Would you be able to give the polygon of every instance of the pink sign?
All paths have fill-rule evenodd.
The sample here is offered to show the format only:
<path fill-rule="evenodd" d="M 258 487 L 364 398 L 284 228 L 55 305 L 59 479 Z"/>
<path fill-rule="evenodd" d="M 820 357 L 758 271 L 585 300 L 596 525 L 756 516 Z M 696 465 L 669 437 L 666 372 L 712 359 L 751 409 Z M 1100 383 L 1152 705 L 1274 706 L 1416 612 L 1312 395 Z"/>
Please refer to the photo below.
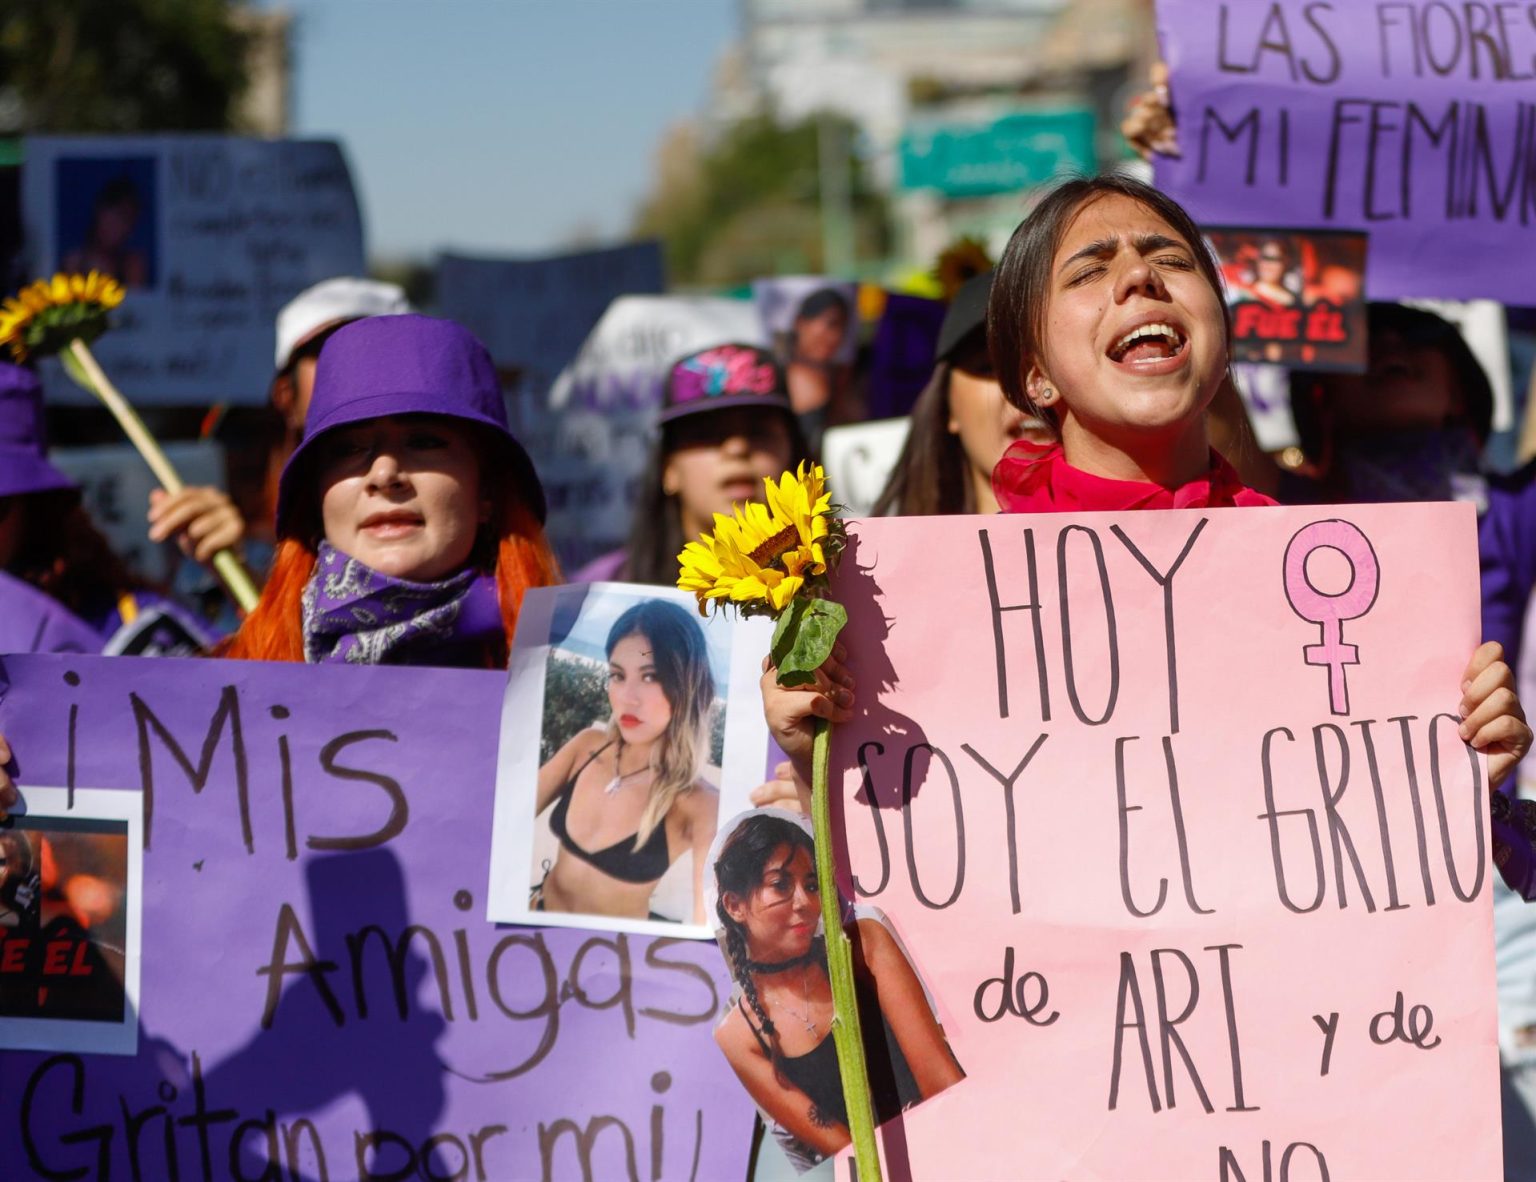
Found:
<path fill-rule="evenodd" d="M 1471 507 L 1435 505 L 860 521 L 835 591 L 849 609 L 848 649 L 861 696 L 858 719 L 836 731 L 833 760 L 855 898 L 885 911 L 929 987 L 966 1082 L 886 1125 L 881 1134 L 892 1177 L 1252 1182 L 1497 1180 L 1501 1169 L 1485 766 L 1457 737 L 1461 674 L 1478 638 L 1477 551 Z"/>

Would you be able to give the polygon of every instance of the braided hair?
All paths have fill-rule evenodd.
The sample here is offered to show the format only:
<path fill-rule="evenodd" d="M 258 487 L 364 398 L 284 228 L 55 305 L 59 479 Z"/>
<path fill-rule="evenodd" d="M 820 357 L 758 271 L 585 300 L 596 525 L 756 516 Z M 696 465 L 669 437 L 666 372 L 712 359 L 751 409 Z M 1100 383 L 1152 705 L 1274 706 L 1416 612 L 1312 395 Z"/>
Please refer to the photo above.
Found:
<path fill-rule="evenodd" d="M 813 836 L 793 820 L 767 812 L 749 813 L 725 842 L 714 865 L 717 884 L 716 912 L 723 931 L 728 966 L 766 1041 L 776 1081 L 786 1088 L 795 1086 L 782 1074 L 784 1057 L 775 1024 L 770 1019 L 758 993 L 752 971 L 745 927 L 730 916 L 724 901 L 727 892 L 745 900 L 759 889 L 764 869 L 775 851 L 787 846 L 792 853 L 802 849 L 814 856 Z M 812 1118 L 819 1124 L 829 1124 L 813 1106 Z"/>

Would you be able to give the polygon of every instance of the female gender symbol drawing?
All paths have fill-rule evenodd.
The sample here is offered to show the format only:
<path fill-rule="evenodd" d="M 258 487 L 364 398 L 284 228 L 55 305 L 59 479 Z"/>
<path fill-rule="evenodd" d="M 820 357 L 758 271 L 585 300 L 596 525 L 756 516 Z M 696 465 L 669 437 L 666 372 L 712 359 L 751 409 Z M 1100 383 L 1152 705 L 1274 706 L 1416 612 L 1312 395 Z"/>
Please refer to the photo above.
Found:
<path fill-rule="evenodd" d="M 1360 664 L 1357 646 L 1343 642 L 1343 622 L 1361 617 L 1373 607 L 1379 588 L 1379 563 L 1369 540 L 1355 525 L 1337 518 L 1310 523 L 1293 536 L 1286 549 L 1283 564 L 1284 589 L 1290 606 L 1301 619 L 1320 625 L 1322 643 L 1303 646 L 1305 663 L 1329 668 L 1330 709 L 1335 716 L 1349 713 L 1345 665 Z M 1311 555 L 1322 548 L 1339 552 L 1351 566 L 1350 582 L 1337 594 L 1320 591 L 1309 579 L 1306 566 Z"/>

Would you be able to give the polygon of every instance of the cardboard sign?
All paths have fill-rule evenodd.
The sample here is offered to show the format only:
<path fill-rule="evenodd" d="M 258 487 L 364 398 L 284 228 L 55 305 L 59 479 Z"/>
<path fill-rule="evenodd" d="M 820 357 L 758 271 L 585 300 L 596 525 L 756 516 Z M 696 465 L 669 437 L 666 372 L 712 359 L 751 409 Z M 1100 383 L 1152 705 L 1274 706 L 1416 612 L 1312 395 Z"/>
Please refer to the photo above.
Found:
<path fill-rule="evenodd" d="M 498 365 L 519 370 L 516 404 L 546 400 L 561 370 L 570 363 L 610 303 L 621 296 L 660 293 L 665 285 L 660 243 L 649 241 L 612 248 L 539 258 L 505 259 L 441 255 L 436 264 L 436 299 L 442 315 L 466 325 L 483 341 Z"/>
<path fill-rule="evenodd" d="M 1482 2 L 1457 4 L 1426 0 L 1321 4 L 1305 0 L 1158 0 L 1159 41 L 1168 64 L 1182 156 L 1156 158 L 1157 183 L 1208 224 L 1280 225 L 1368 232 L 1372 238 L 1365 293 L 1372 299 L 1485 297 L 1519 305 L 1528 298 L 1527 271 L 1536 254 L 1536 110 L 1531 100 L 1536 68 L 1536 26 L 1518 6 Z"/>
<path fill-rule="evenodd" d="M 918 1178 L 1254 1182 L 1261 1177 L 1436 1182 L 1501 1177 L 1486 772 L 1457 734 L 1461 674 L 1478 638 L 1477 550 L 1471 506 L 1436 504 L 861 521 L 833 589 L 851 616 L 845 639 L 860 695 L 856 720 L 834 732 L 833 775 L 847 848 L 845 892 L 883 909 L 936 998 L 938 1017 L 969 1080 L 886 1127 L 884 1149 Z"/>
<path fill-rule="evenodd" d="M 26 141 L 23 187 L 24 218 L 34 274 L 96 270 L 111 274 L 127 288 L 127 299 L 112 316 L 113 328 L 92 350 L 128 399 L 140 404 L 265 403 L 274 368 L 275 315 L 294 295 L 324 278 L 365 273 L 363 233 L 351 178 L 339 145 L 331 141 L 270 141 L 210 135 L 164 135 L 148 137 L 31 138 Z M 69 381 L 55 361 L 42 367 L 49 400 L 90 405 L 94 399 Z"/>
<path fill-rule="evenodd" d="M 143 810 L 142 976 L 135 1057 L 8 1051 L 0 1057 L 0 1159 L 18 1176 L 335 1179 L 692 1178 L 743 1176 L 752 1116 L 709 1037 L 729 986 L 710 944 L 609 933 L 498 928 L 482 920 L 503 674 L 423 668 L 331 668 L 245 662 L 6 657 L 0 717 L 30 809 L 32 784 L 109 786 Z"/>
<path fill-rule="evenodd" d="M 823 437 L 823 456 L 830 487 L 836 489 L 839 502 L 844 505 L 846 516 L 859 517 L 868 514 L 883 491 L 908 436 L 910 424 L 906 417 L 832 428 Z"/>

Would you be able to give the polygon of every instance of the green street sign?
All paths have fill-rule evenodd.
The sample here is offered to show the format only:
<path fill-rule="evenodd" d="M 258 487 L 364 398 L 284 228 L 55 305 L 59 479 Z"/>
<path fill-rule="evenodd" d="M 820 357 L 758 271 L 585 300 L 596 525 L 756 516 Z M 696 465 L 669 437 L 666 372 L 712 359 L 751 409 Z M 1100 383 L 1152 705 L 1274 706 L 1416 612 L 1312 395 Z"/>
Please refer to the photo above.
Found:
<path fill-rule="evenodd" d="M 932 123 L 913 123 L 903 135 L 900 146 L 901 186 L 905 189 L 936 189 L 950 197 L 978 197 L 1020 190 L 1066 174 L 1090 174 L 1096 171 L 1093 112 L 1085 108 L 1015 111 L 987 124 Z"/>

